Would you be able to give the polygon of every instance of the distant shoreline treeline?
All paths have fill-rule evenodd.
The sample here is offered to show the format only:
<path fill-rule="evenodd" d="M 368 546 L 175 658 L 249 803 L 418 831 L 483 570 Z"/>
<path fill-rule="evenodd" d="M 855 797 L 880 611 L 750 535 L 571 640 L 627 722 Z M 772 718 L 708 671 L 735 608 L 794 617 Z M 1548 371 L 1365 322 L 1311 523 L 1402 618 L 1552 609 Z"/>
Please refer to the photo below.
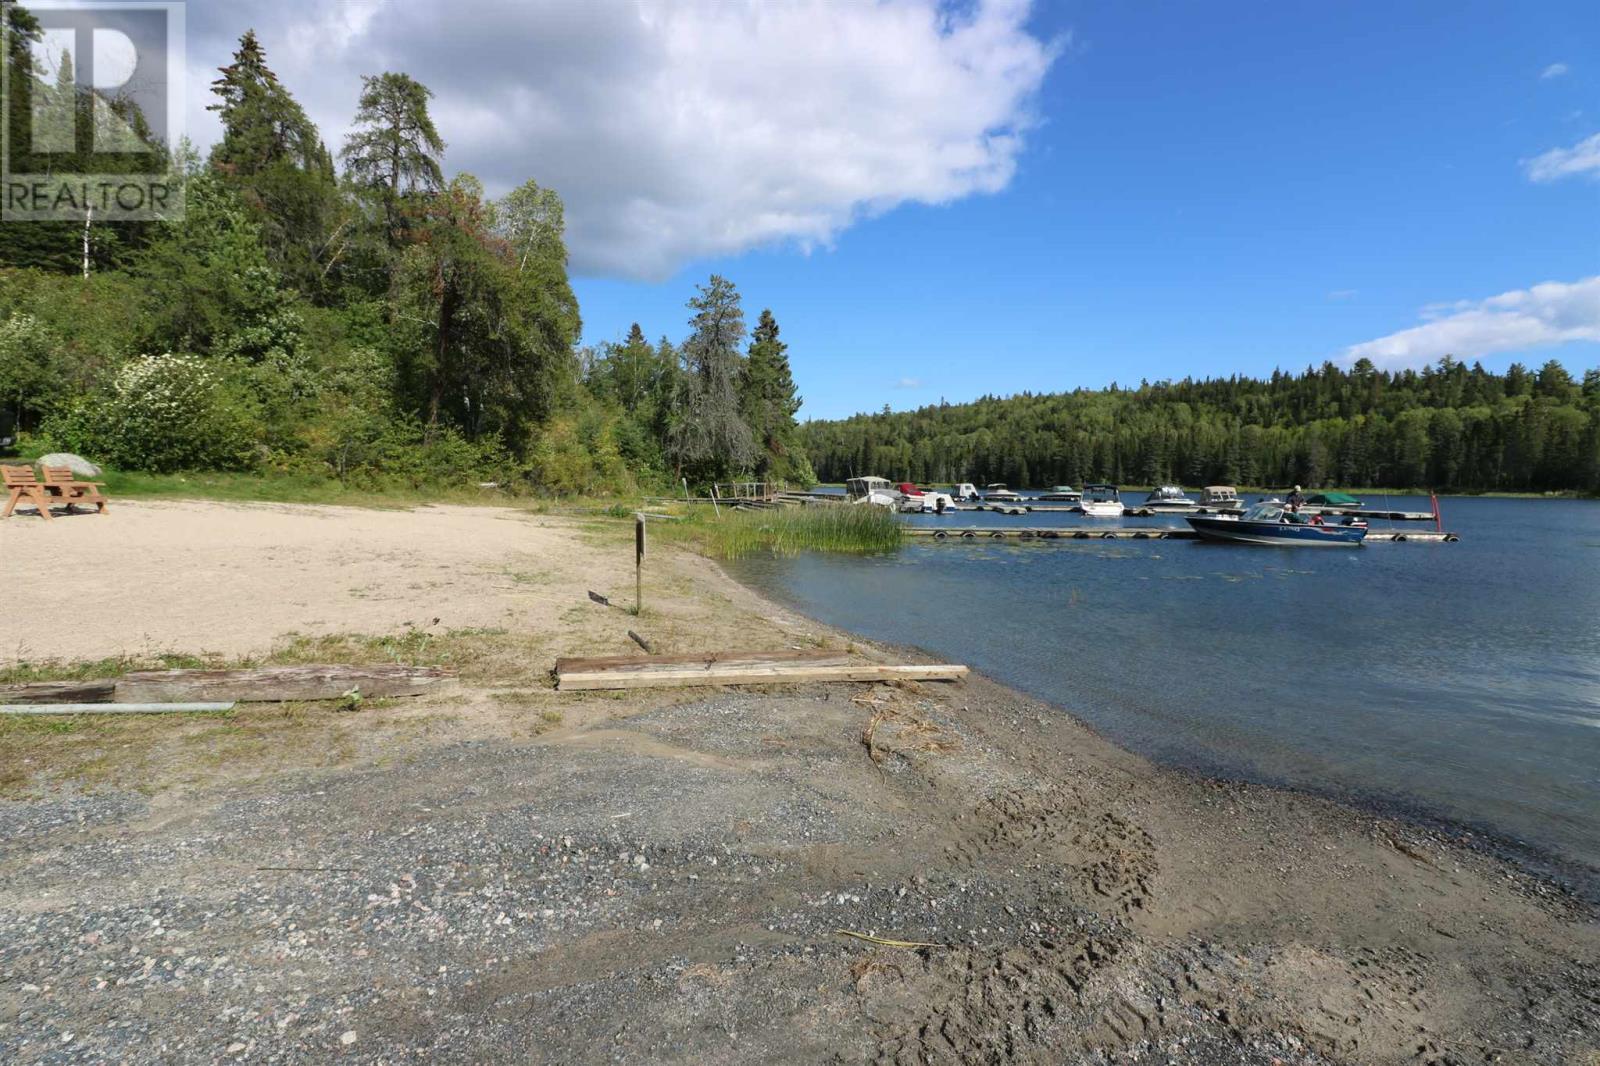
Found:
<path fill-rule="evenodd" d="M 1297 375 L 1277 373 L 1267 380 L 1238 377 L 997 398 L 804 423 L 800 439 L 820 479 L 834 481 L 862 473 L 927 483 L 1004 481 L 1013 487 L 1094 482 L 1356 485 L 1385 488 L 1429 486 L 1442 490 L 1600 493 L 1600 368 L 1587 371 L 1579 383 L 1554 359 L 1535 373 L 1516 363 L 1500 375 L 1447 357 L 1432 367 L 1390 373 L 1362 359 L 1347 370 L 1329 363 Z"/>

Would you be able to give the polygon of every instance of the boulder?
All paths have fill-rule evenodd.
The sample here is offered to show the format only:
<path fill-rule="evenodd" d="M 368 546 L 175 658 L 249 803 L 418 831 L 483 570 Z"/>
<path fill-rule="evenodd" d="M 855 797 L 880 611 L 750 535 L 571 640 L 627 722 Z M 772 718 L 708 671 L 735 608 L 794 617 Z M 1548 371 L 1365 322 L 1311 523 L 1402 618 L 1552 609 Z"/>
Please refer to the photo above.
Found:
<path fill-rule="evenodd" d="M 68 466 L 76 476 L 84 478 L 92 478 L 101 476 L 102 472 L 101 468 L 83 457 L 70 453 L 52 453 L 39 457 L 37 463 L 41 466 Z"/>

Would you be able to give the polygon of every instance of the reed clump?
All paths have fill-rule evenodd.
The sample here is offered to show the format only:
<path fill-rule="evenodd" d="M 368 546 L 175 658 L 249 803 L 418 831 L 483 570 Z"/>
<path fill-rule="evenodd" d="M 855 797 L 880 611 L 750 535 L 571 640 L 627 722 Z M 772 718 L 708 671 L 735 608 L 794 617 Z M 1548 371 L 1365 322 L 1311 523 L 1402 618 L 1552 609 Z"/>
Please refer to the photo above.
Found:
<path fill-rule="evenodd" d="M 659 527 L 671 537 L 692 540 L 704 553 L 728 560 L 765 552 L 778 555 L 792 555 L 804 550 L 856 554 L 874 554 L 895 550 L 901 542 L 901 527 L 894 514 L 885 508 L 868 505 L 827 504 L 766 510 L 728 510 L 717 516 L 702 512 L 688 520 Z"/>

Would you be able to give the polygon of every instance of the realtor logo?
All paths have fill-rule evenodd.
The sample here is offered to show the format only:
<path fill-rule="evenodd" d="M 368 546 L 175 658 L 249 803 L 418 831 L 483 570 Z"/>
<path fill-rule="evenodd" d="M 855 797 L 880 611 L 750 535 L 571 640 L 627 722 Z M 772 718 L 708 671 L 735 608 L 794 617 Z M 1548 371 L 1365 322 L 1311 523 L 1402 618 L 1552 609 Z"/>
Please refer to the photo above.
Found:
<path fill-rule="evenodd" d="M 181 137 L 184 112 L 184 3 L 121 0 L 34 0 L 22 5 L 3 0 L 3 45 L 0 54 L 0 93 L 5 107 L 0 133 L 0 222 L 71 221 L 79 223 L 176 219 L 183 215 L 182 184 L 172 154 Z"/>

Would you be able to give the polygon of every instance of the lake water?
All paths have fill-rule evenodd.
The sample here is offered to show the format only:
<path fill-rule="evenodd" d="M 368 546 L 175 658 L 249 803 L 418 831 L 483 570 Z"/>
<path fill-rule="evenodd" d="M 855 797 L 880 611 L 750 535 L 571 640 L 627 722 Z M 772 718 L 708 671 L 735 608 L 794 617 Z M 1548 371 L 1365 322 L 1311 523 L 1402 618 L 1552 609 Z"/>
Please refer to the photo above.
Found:
<path fill-rule="evenodd" d="M 1445 498 L 1444 525 L 1462 536 L 1460 543 L 1373 543 L 1357 549 L 1248 547 L 1184 541 L 911 541 L 897 554 L 866 559 L 818 554 L 742 561 L 733 572 L 821 620 L 876 639 L 916 645 L 1055 703 L 1118 742 L 1161 761 L 1219 775 L 1289 785 L 1347 798 L 1393 804 L 1482 828 L 1570 863 L 1580 880 L 1600 884 L 1600 502 Z M 1108 521 L 1037 512 L 1024 518 L 968 512 L 909 520 L 935 525 L 1105 525 Z M 1428 510 L 1425 498 L 1367 497 L 1370 509 Z M 1184 524 L 1169 517 L 1121 520 L 1129 525 Z"/>

